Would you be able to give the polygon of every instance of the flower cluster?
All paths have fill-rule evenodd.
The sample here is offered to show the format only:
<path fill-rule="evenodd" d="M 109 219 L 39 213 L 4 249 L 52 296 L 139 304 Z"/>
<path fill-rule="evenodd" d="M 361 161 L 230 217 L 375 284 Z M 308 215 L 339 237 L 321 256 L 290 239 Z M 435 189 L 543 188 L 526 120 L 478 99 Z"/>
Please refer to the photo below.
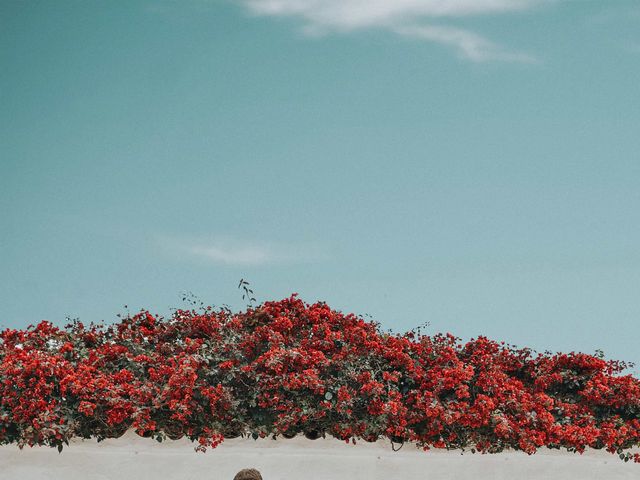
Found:
<path fill-rule="evenodd" d="M 509 448 L 534 453 L 540 446 L 581 452 L 589 447 L 617 453 L 622 459 L 640 461 L 640 455 L 629 452 L 640 444 L 640 380 L 624 373 L 626 364 L 580 353 L 538 354 L 481 337 L 465 343 L 451 335 L 384 334 L 376 323 L 332 310 L 325 303 L 307 304 L 295 296 L 280 301 L 268 302 L 239 313 L 215 309 L 178 310 L 167 320 L 143 311 L 109 326 L 85 325 L 77 321 L 61 329 L 47 322 L 22 330 L 6 330 L 0 334 L 0 444 L 47 445 L 61 449 L 73 437 L 101 439 L 120 436 L 129 429 L 160 441 L 187 436 L 202 450 L 239 435 L 291 437 L 303 432 L 308 438 L 330 435 L 346 441 L 373 441 L 383 436 L 398 444 L 409 440 L 426 449 L 433 447 L 495 453 Z"/>

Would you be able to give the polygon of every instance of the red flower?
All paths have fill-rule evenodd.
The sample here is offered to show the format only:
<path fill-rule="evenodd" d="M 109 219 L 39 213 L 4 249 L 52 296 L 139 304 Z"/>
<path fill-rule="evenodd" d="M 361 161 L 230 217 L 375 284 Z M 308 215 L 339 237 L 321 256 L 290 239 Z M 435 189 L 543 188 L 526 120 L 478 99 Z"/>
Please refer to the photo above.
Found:
<path fill-rule="evenodd" d="M 640 380 L 624 373 L 626 364 L 580 353 L 535 355 L 529 349 L 519 349 L 481 337 L 463 344 L 451 334 L 424 336 L 411 332 L 405 335 L 383 334 L 378 325 L 351 314 L 336 312 L 323 303 L 309 305 L 294 296 L 235 314 L 206 308 L 203 312 L 177 310 L 169 320 L 142 312 L 109 327 L 86 327 L 78 321 L 61 330 L 47 321 L 23 330 L 6 330 L 0 333 L 0 443 L 61 446 L 73 436 L 102 438 L 121 435 L 129 427 L 144 436 L 177 438 L 186 434 L 201 450 L 218 445 L 225 437 L 247 433 L 257 437 L 302 432 L 312 438 L 326 433 L 346 441 L 386 436 L 396 441 L 410 440 L 425 448 L 453 448 L 495 452 L 510 448 L 532 453 L 542 446 L 561 447 L 581 452 L 590 447 L 604 449 L 640 463 L 640 455 L 627 452 L 640 444 Z"/>

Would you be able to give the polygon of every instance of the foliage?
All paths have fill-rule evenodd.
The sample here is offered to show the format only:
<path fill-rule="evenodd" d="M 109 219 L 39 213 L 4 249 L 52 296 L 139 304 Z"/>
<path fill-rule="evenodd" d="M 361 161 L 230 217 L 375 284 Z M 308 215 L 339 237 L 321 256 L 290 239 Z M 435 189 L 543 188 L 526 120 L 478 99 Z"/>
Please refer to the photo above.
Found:
<path fill-rule="evenodd" d="M 112 326 L 85 325 L 76 320 L 62 330 L 45 321 L 25 330 L 4 330 L 0 335 L 0 444 L 47 445 L 60 449 L 73 437 L 105 439 L 122 435 L 128 428 L 154 439 L 189 437 L 202 450 L 239 435 L 289 437 L 303 432 L 309 439 L 328 434 L 348 442 L 385 437 L 396 443 L 411 441 L 426 449 L 433 447 L 494 453 L 510 448 L 531 453 L 543 446 L 581 452 L 590 447 L 619 454 L 622 459 L 640 461 L 640 455 L 628 452 L 640 443 L 640 379 L 623 374 L 626 364 L 586 354 L 537 354 L 525 348 L 516 348 L 481 337 L 464 343 L 450 334 L 429 336 L 413 331 L 403 334 L 382 333 L 377 323 L 332 310 L 325 303 L 306 304 L 295 296 L 280 301 L 266 302 L 238 313 L 223 309 L 176 310 L 169 319 L 158 318 L 145 311 L 125 317 Z"/>

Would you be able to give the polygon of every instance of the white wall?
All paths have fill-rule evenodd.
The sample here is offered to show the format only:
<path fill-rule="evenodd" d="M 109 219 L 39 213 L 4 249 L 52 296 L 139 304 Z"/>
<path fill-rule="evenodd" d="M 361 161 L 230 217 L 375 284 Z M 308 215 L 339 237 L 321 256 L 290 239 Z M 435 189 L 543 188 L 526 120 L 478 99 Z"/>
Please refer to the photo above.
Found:
<path fill-rule="evenodd" d="M 322 439 L 311 441 L 303 438 L 270 440 L 235 439 L 226 441 L 219 447 L 204 454 L 194 452 L 192 443 L 184 440 L 160 444 L 128 433 L 124 437 L 99 443 L 92 441 L 75 442 L 60 454 L 54 449 L 37 447 L 20 451 L 14 446 L 0 446 L 0 480 L 37 480 L 44 479 L 67 480 L 160 480 L 164 479 L 179 480 L 231 480 L 238 470 L 245 467 L 257 467 L 263 474 L 264 480 L 304 479 L 313 480 L 387 480 L 392 479 L 453 480 L 482 479 L 607 480 L 628 479 L 640 480 L 640 464 L 622 463 L 616 456 L 601 452 L 588 452 L 582 456 L 554 451 L 544 450 L 533 456 L 513 452 L 494 455 L 464 454 L 457 452 L 435 451 L 424 452 L 406 444 L 399 452 L 393 452 L 387 443 L 349 445 L 334 439 Z"/>

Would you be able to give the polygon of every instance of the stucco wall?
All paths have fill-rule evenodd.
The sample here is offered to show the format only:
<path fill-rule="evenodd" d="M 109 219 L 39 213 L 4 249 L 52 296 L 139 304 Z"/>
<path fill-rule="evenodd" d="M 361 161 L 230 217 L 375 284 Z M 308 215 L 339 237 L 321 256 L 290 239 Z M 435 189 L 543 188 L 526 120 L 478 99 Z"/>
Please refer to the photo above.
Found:
<path fill-rule="evenodd" d="M 265 480 L 303 479 L 316 480 L 373 480 L 404 479 L 473 480 L 494 479 L 595 480 L 640 479 L 640 465 L 622 462 L 614 456 L 603 452 L 588 452 L 582 456 L 555 451 L 544 450 L 533 456 L 516 453 L 485 455 L 440 451 L 423 452 L 407 444 L 399 452 L 393 452 L 387 443 L 348 445 L 334 439 L 322 439 L 311 441 L 303 438 L 271 440 L 233 439 L 204 454 L 194 452 L 192 444 L 183 440 L 159 444 L 154 441 L 128 434 L 121 438 L 104 442 L 86 441 L 75 442 L 60 454 L 55 450 L 47 448 L 26 448 L 21 451 L 14 446 L 0 446 L 0 480 L 37 480 L 44 479 L 67 480 L 121 480 L 166 479 L 177 480 L 232 479 L 236 471 L 244 467 L 255 467 L 262 471 Z"/>

